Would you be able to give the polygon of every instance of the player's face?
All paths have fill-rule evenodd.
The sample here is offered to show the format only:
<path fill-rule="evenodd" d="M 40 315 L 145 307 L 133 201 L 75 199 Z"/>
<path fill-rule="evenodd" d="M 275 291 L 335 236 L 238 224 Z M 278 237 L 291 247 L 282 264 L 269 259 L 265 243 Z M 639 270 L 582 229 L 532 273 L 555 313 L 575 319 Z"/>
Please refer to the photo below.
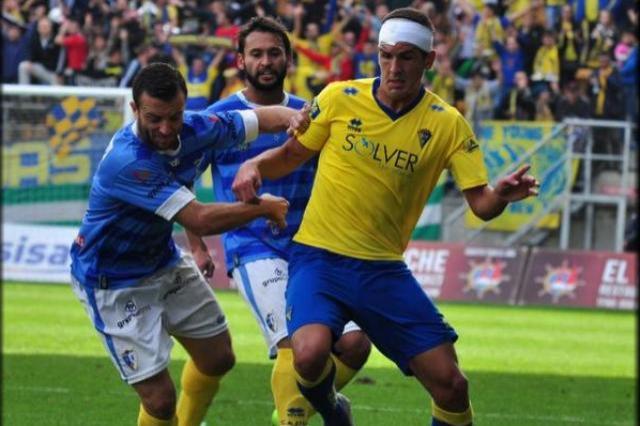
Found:
<path fill-rule="evenodd" d="M 244 54 L 239 55 L 238 62 L 239 68 L 245 71 L 248 82 L 255 88 L 262 91 L 282 90 L 284 80 L 286 76 L 288 64 L 288 58 L 282 40 L 275 34 L 268 32 L 261 32 L 257 31 L 249 34 L 245 40 Z"/>
<path fill-rule="evenodd" d="M 176 97 L 170 101 L 165 101 L 152 97 L 145 92 L 141 95 L 138 106 L 133 101 L 131 105 L 137 120 L 138 133 L 143 141 L 151 145 L 158 150 L 176 149 L 178 145 L 178 136 L 183 124 L 183 115 L 185 107 L 185 95 L 179 91 Z"/>
<path fill-rule="evenodd" d="M 380 93 L 392 101 L 400 101 L 411 100 L 419 93 L 421 85 L 421 79 L 424 71 L 432 66 L 435 57 L 435 50 L 425 55 L 421 50 L 414 46 L 407 43 L 398 43 L 392 46 L 386 44 L 379 47 L 379 60 L 381 71 L 381 78 Z"/>

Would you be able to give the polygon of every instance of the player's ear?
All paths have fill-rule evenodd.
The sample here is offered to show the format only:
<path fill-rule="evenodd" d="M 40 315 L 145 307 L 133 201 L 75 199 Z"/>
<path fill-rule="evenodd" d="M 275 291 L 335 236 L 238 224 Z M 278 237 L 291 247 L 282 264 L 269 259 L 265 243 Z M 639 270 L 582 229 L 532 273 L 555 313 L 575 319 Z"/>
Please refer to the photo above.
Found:
<path fill-rule="evenodd" d="M 134 100 L 131 100 L 129 104 L 130 104 L 131 110 L 132 108 L 133 113 L 137 115 L 138 111 L 137 105 L 136 104 Z"/>
<path fill-rule="evenodd" d="M 425 69 L 429 69 L 432 67 L 436 57 L 436 53 L 435 50 L 431 50 L 430 52 L 426 53 L 425 60 Z"/>
<path fill-rule="evenodd" d="M 245 70 L 244 56 L 240 53 L 237 53 L 237 61 L 236 59 L 237 66 L 239 70 Z"/>

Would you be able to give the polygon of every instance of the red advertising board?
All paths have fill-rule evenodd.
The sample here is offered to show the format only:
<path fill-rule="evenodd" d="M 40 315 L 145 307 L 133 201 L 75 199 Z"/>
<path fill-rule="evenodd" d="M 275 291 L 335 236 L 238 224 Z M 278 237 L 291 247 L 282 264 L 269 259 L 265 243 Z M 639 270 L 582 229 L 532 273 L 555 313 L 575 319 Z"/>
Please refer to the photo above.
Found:
<path fill-rule="evenodd" d="M 215 267 L 213 276 L 209 281 L 213 289 L 226 289 L 235 288 L 232 284 L 232 280 L 227 276 L 227 272 L 225 264 L 224 250 L 219 236 L 212 236 L 208 237 L 205 237 L 204 240 L 213 258 Z M 189 252 L 191 251 L 186 240 L 186 236 L 183 232 L 178 234 L 174 234 L 174 239 L 179 246 L 185 251 Z"/>
<path fill-rule="evenodd" d="M 405 261 L 425 292 L 433 299 L 456 301 L 470 301 L 500 303 L 514 303 L 517 294 L 519 279 L 522 275 L 526 259 L 526 248 L 506 248 L 471 246 L 454 243 L 436 243 L 411 241 L 404 255 Z"/>
<path fill-rule="evenodd" d="M 525 304 L 570 306 L 633 310 L 637 308 L 637 255 L 629 253 L 622 253 L 587 251 L 566 251 L 536 248 L 532 250 L 529 264 L 523 282 L 524 286 L 518 303 Z"/>

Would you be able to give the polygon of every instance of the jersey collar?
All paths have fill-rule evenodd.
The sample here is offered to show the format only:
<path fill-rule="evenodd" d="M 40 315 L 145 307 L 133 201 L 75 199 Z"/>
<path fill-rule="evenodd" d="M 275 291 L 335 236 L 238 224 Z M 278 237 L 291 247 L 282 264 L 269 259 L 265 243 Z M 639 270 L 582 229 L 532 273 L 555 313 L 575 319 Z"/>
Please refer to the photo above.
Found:
<path fill-rule="evenodd" d="M 241 102 L 247 106 L 254 109 L 259 107 L 266 106 L 266 105 L 257 104 L 249 101 L 243 93 L 242 94 L 243 89 L 236 92 L 236 95 Z M 286 92 L 284 92 L 284 96 L 282 101 L 278 105 L 284 106 L 288 106 L 289 102 L 289 94 Z"/>
<path fill-rule="evenodd" d="M 398 119 L 412 110 L 422 99 L 426 92 L 422 86 L 418 95 L 404 108 L 400 111 L 396 112 L 382 103 L 380 101 L 377 97 L 377 92 L 380 85 L 380 76 L 374 79 L 372 87 L 372 95 L 378 105 L 386 115 L 394 121 Z"/>

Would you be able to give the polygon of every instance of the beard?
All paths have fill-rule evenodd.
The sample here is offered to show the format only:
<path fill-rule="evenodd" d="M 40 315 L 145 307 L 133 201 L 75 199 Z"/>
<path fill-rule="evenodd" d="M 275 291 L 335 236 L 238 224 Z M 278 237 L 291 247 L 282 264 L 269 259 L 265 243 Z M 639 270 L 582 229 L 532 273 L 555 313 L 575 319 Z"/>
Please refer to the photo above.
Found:
<path fill-rule="evenodd" d="M 286 68 L 284 68 L 279 71 L 276 69 L 271 70 L 275 73 L 276 77 L 272 83 L 265 84 L 260 82 L 259 79 L 261 73 L 252 74 L 246 71 L 246 78 L 252 86 L 259 90 L 268 91 L 276 89 L 282 90 L 284 80 L 286 76 Z"/>

